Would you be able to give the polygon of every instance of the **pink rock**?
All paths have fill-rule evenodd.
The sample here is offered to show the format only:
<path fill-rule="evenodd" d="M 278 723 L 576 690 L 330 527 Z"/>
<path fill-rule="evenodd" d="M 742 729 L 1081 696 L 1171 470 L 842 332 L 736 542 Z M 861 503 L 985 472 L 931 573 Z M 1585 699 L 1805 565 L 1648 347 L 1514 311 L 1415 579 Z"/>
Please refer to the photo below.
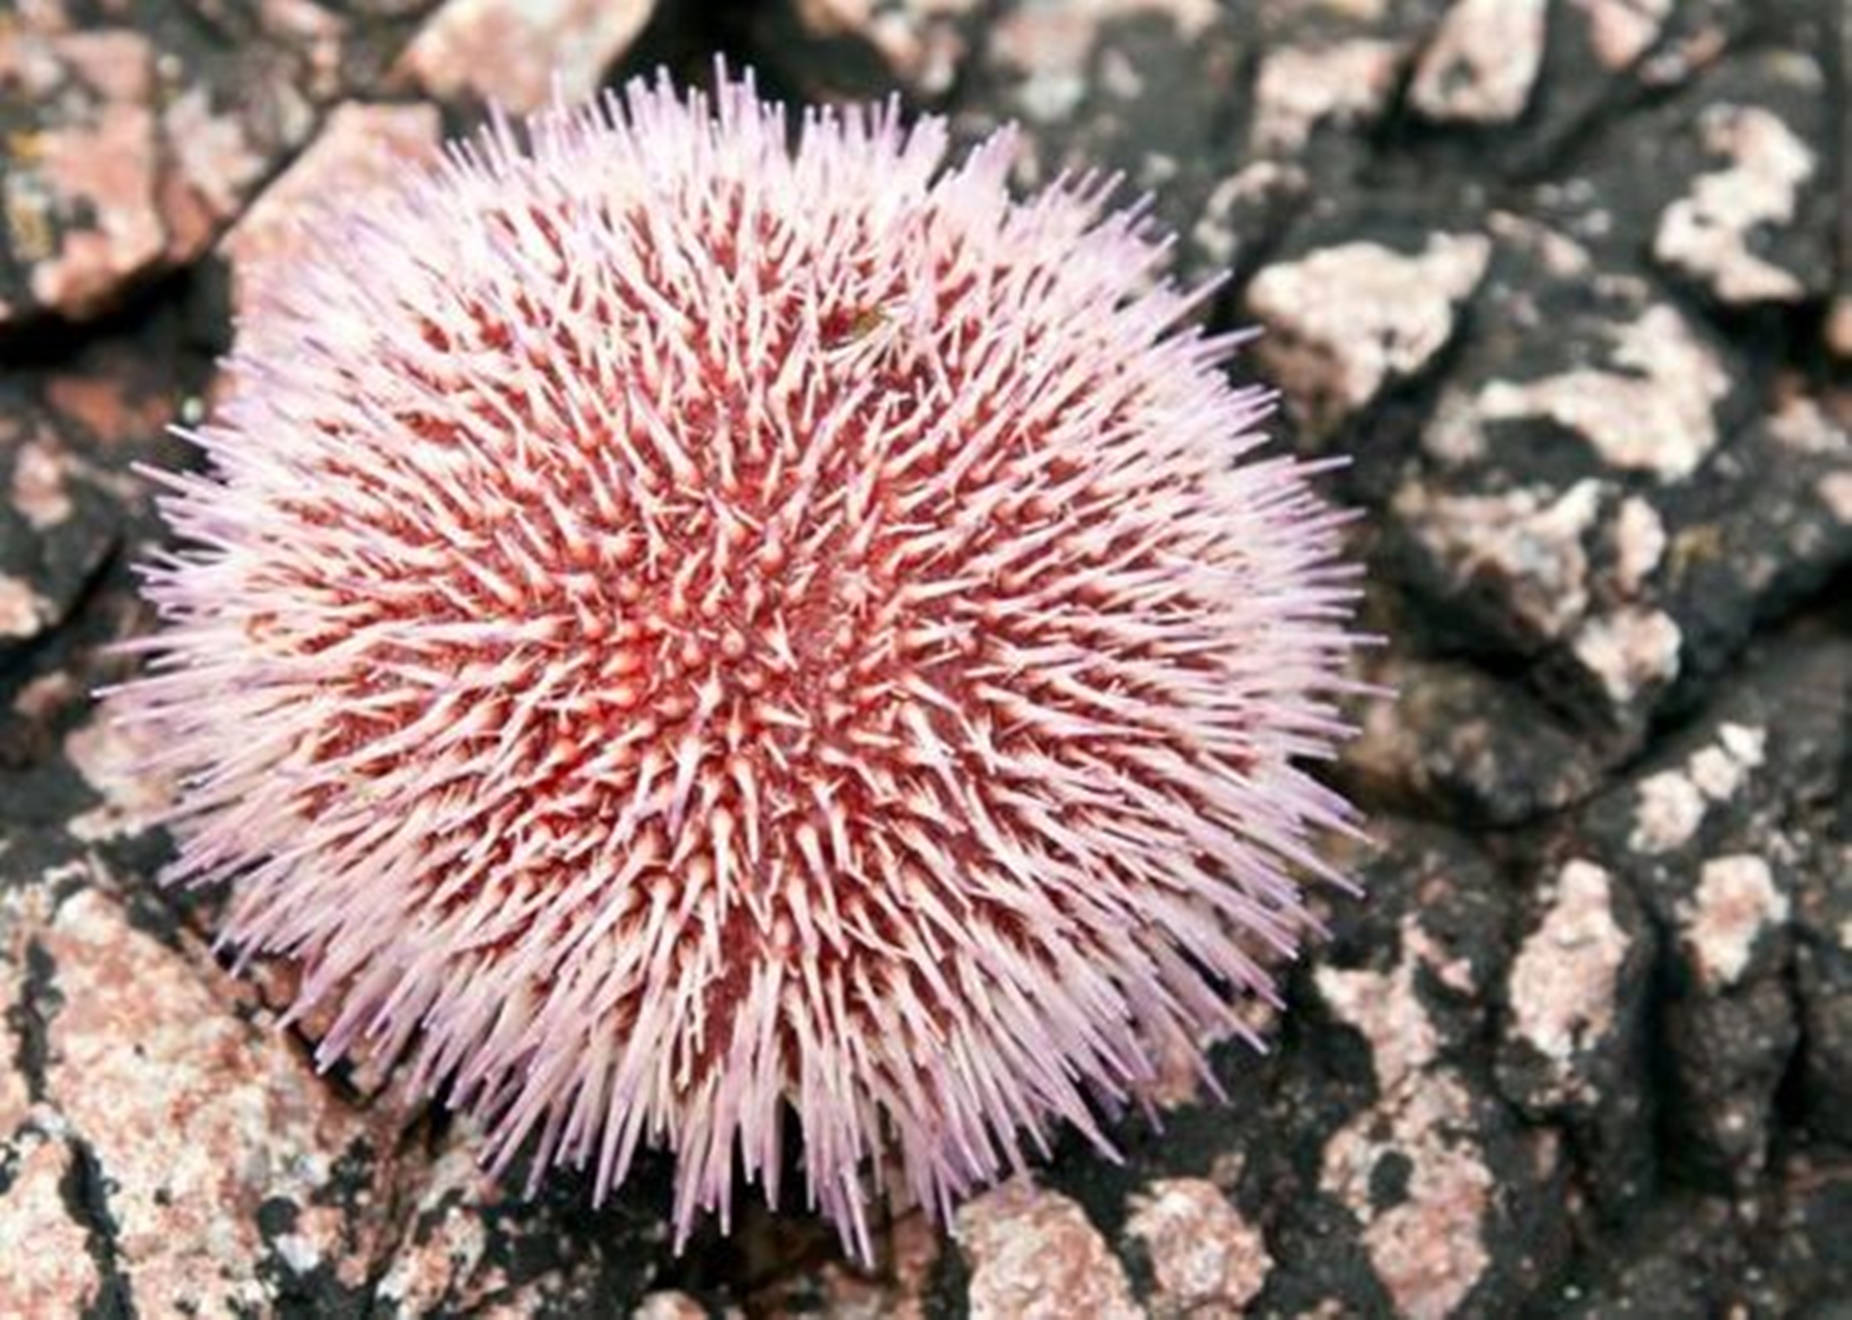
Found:
<path fill-rule="evenodd" d="M 35 126 L 16 133 L 10 140 L 11 169 L 4 218 L 14 257 L 27 267 L 26 284 L 30 299 L 70 318 L 88 316 L 107 303 L 118 288 L 154 266 L 166 245 L 166 234 L 157 205 L 158 122 L 149 104 L 154 52 L 143 38 L 126 30 L 47 36 L 21 33 L 0 37 L 0 81 L 36 108 Z"/>
<path fill-rule="evenodd" d="M 399 71 L 436 98 L 449 99 L 465 94 L 519 113 L 535 111 L 552 99 L 555 82 L 567 102 L 584 100 L 595 91 L 607 68 L 627 50 L 654 10 L 654 0 L 448 0 L 431 17 L 400 59 Z"/>

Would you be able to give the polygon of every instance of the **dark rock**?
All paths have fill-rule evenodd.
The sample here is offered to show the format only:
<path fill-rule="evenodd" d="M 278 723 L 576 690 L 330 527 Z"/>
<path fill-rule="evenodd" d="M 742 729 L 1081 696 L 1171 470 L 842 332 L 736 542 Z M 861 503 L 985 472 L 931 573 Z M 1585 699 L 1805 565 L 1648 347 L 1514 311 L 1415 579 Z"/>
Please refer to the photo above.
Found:
<path fill-rule="evenodd" d="M 1624 1317 L 1699 1317 L 1725 1314 L 1742 1296 L 1735 1283 L 1746 1271 L 1748 1254 L 1733 1208 L 1726 1199 L 1670 1195 L 1648 1209 L 1623 1237 L 1597 1247 L 1597 1282 L 1590 1290 L 1571 1283 L 1560 1293 L 1561 1313 L 1590 1320 L 1620 1320 Z"/>
<path fill-rule="evenodd" d="M 1333 943 L 1295 987 L 1278 1073 L 1263 1121 L 1272 1138 L 1233 1144 L 1226 1159 L 1245 1161 L 1244 1179 L 1265 1186 L 1268 1238 L 1276 1264 L 1259 1309 L 1293 1311 L 1330 1301 L 1344 1314 L 1394 1309 L 1403 1314 L 1501 1313 L 1559 1268 L 1569 1246 L 1561 1214 L 1563 1150 L 1558 1134 L 1523 1122 L 1501 1099 L 1482 1047 L 1493 990 L 1502 977 L 1513 900 L 1483 856 L 1455 834 L 1423 828 L 1385 830 L 1385 846 L 1362 871 L 1373 901 L 1336 915 Z"/>
<path fill-rule="evenodd" d="M 1792 973 L 1795 876 L 1816 873 L 1820 843 L 1794 840 L 1789 825 L 1831 789 L 1847 750 L 1850 647 L 1822 642 L 1753 668 L 1719 698 L 1710 712 L 1615 790 L 1592 803 L 1566 832 L 1564 845 L 1582 848 L 1638 893 L 1665 945 L 1654 1031 L 1663 1048 L 1669 1084 L 1662 1098 L 1667 1150 L 1681 1178 L 1741 1188 L 1757 1182 L 1776 1133 L 1778 1092 L 1801 1036 Z"/>
<path fill-rule="evenodd" d="M 1795 989 L 1799 1001 L 1803 1064 L 1801 1082 L 1808 1121 L 1817 1132 L 1842 1142 L 1852 1143 L 1852 845 L 1824 833 L 1796 864 Z"/>
<path fill-rule="evenodd" d="M 1787 33 L 1805 43 L 1788 47 L 1759 45 L 1729 55 L 1668 103 L 1642 110 L 1627 133 L 1601 133 L 1560 176 L 1534 186 L 1530 200 L 1538 218 L 1587 246 L 1603 265 L 1632 259 L 1643 251 L 1672 282 L 1724 308 L 1799 303 L 1825 295 L 1832 269 L 1825 73 L 1805 27 Z"/>
<path fill-rule="evenodd" d="M 1401 800 L 1407 809 L 1468 825 L 1513 826 L 1566 807 L 1588 793 L 1598 781 L 1597 762 L 1588 745 L 1554 713 L 1519 686 L 1502 683 L 1475 667 L 1455 662 L 1393 660 L 1371 672 L 1371 679 L 1396 692 L 1396 700 L 1370 704 L 1358 739 L 1345 753 L 1345 763 L 1385 800 Z"/>
<path fill-rule="evenodd" d="M 1773 406 L 1744 430 L 1692 488 L 1670 494 L 1662 504 L 1666 550 L 1658 587 L 1683 636 L 1681 678 L 1675 697 L 1699 692 L 1737 655 L 1759 621 L 1779 616 L 1808 599 L 1852 561 L 1852 397 L 1839 390 L 1811 393 L 1791 381 L 1782 382 Z"/>
<path fill-rule="evenodd" d="M 0 716 L 0 729 L 59 703 L 49 670 L 26 657 L 44 651 L 103 577 L 130 536 L 152 532 L 151 507 L 145 482 L 128 470 L 137 461 L 176 462 L 185 452 L 165 431 L 206 375 L 206 361 L 179 334 L 183 319 L 166 310 L 143 332 L 96 340 L 56 367 L 32 366 L 0 376 L 0 691 L 11 700 Z M 5 739 L 0 739 L 0 764 L 9 755 Z"/>
<path fill-rule="evenodd" d="M 1525 930 L 1503 987 L 1504 1006 L 1495 1070 L 1502 1093 L 1532 1119 L 1559 1121 L 1569 1133 L 1586 1188 L 1599 1214 L 1622 1216 L 1650 1194 L 1657 1170 L 1651 1129 L 1655 1117 L 1647 1063 L 1648 992 L 1657 944 L 1633 894 L 1606 868 L 1582 855 L 1542 863 Z"/>
<path fill-rule="evenodd" d="M 1190 0 L 1130 0 L 1098 6 L 1046 6 L 1023 0 L 1006 0 L 990 17 L 967 60 L 951 115 L 962 133 L 975 136 L 1007 120 L 1021 123 L 1024 135 L 1014 171 L 1018 182 L 1031 187 L 1065 172 L 1117 172 L 1124 180 L 1124 198 L 1151 194 L 1157 219 L 1187 240 L 1174 275 L 1192 285 L 1220 273 L 1227 260 L 1202 261 L 1189 243 L 1210 195 L 1236 167 L 1228 135 L 1240 111 L 1232 95 L 1243 61 L 1255 50 L 1241 15 L 1222 6 Z"/>
<path fill-rule="evenodd" d="M 1731 436 L 1750 387 L 1727 345 L 1633 275 L 1603 275 L 1556 235 L 1513 217 L 1495 218 L 1499 253 L 1470 315 L 1487 330 L 1462 347 L 1421 436 L 1419 452 L 1389 501 L 1393 546 L 1405 573 L 1446 615 L 1434 622 L 1452 644 L 1485 656 L 1525 661 L 1528 680 L 1547 703 L 1570 713 L 1612 758 L 1638 747 L 1657 705 L 1681 674 L 1683 632 L 1663 603 L 1657 577 L 1667 540 L 1660 504 L 1692 482 L 1711 483 L 1710 458 Z"/>
<path fill-rule="evenodd" d="M 779 0 L 754 10 L 755 40 L 771 67 L 812 99 L 879 96 L 898 86 L 923 103 L 942 101 L 957 85 L 974 50 L 982 45 L 986 16 L 978 6 L 911 0 L 876 6 L 853 0 Z"/>

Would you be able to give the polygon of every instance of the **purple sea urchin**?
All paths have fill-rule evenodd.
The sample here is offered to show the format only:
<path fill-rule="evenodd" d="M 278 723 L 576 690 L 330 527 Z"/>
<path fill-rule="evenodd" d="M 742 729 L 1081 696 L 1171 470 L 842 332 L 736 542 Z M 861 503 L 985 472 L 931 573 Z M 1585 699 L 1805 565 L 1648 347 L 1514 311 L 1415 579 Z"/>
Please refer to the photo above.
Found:
<path fill-rule="evenodd" d="M 1217 365 L 1233 344 L 1176 328 L 1193 300 L 1148 278 L 1162 252 L 1137 212 L 1107 213 L 1103 183 L 1064 183 L 1020 203 L 1006 191 L 1007 133 L 944 170 L 945 127 L 877 113 L 808 112 L 794 152 L 781 113 L 725 79 L 713 102 L 639 85 L 596 109 L 540 117 L 525 148 L 504 128 L 327 232 L 272 300 L 221 414 L 197 433 L 210 470 L 166 478 L 165 515 L 188 545 L 145 570 L 166 627 L 126 701 L 184 772 L 176 879 L 233 878 L 225 938 L 302 963 L 299 1010 L 326 1010 L 325 1062 L 367 1037 L 486 1120 L 497 1162 L 533 1139 L 536 1162 L 591 1165 L 602 1198 L 647 1141 L 678 1156 L 677 1233 L 704 1207 L 726 1214 L 737 1161 L 777 1199 L 781 1123 L 795 1114 L 809 1195 L 865 1255 L 864 1162 L 891 1150 L 909 1196 L 934 1209 L 997 1175 L 1063 1118 L 1105 1145 L 1088 1099 L 1124 1097 L 1166 1053 L 1242 1027 L 1231 1001 L 1271 990 L 1263 948 L 1291 953 L 1308 924 L 1293 872 L 1327 873 L 1308 841 L 1349 809 L 1294 764 L 1331 750 L 1348 612 L 1337 525 L 1291 458 L 1250 459 L 1268 396 L 1230 387 Z"/>

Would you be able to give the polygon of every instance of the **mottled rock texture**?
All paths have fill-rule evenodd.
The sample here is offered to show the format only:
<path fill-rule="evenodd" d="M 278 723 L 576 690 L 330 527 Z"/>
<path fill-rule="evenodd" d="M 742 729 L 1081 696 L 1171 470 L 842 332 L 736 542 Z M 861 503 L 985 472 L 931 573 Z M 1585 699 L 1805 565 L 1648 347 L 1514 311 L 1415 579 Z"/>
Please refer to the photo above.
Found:
<path fill-rule="evenodd" d="M 135 6 L 40 0 L 0 8 L 0 1234 L 0 1315 L 172 1315 L 1833 1316 L 1852 1305 L 1852 392 L 1834 364 L 1852 353 L 1852 16 L 1831 0 L 633 0 L 607 5 L 486 0 L 155 0 Z M 161 541 L 143 466 L 195 461 L 163 428 L 208 409 L 232 317 L 289 274 L 292 228 L 306 207 L 352 203 L 497 100 L 524 105 L 668 64 L 700 81 L 719 54 L 758 66 L 769 90 L 796 98 L 897 93 L 973 139 L 1007 118 L 1026 124 L 1019 180 L 1098 166 L 1155 195 L 1185 280 L 1229 272 L 1204 318 L 1267 331 L 1241 364 L 1282 387 L 1281 443 L 1351 461 L 1327 480 L 1353 506 L 1375 647 L 1358 670 L 1399 695 L 1356 708 L 1361 734 L 1334 771 L 1373 814 L 1373 842 L 1347 855 L 1369 897 L 1324 896 L 1331 935 L 1291 977 L 1268 1057 L 1228 1044 L 1214 1056 L 1221 1099 L 1187 1075 L 1114 1127 L 1120 1165 L 1069 1139 L 1021 1179 L 968 1202 L 944 1229 L 910 1214 L 883 1226 L 880 1268 L 857 1271 L 804 1212 L 748 1210 L 727 1239 L 708 1227 L 679 1258 L 667 1246 L 665 1171 L 649 1162 L 602 1211 L 569 1175 L 546 1180 L 533 1201 L 476 1169 L 477 1134 L 365 1067 L 317 1076 L 301 1029 L 277 1023 L 293 970 L 274 963 L 238 980 L 210 945 L 217 895 L 159 891 L 166 784 L 92 696 L 130 663 L 104 648 L 148 626 L 125 566 Z"/>

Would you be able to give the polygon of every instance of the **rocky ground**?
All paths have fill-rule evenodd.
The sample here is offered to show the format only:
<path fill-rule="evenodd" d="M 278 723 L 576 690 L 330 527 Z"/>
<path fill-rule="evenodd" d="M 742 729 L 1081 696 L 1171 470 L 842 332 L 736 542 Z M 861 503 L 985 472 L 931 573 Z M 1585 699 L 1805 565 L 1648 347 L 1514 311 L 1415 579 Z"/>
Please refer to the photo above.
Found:
<path fill-rule="evenodd" d="M 0 0 L 0 1217 L 0 1315 L 1281 1316 L 1852 1316 L 1852 375 L 1852 6 L 1838 0 L 581 0 Z M 878 1271 L 856 1271 L 817 1222 L 758 1213 L 674 1256 L 665 1240 L 666 1170 L 653 1164 L 602 1212 L 564 1175 L 529 1202 L 475 1170 L 472 1132 L 363 1071 L 317 1077 L 300 1038 L 274 1025 L 290 969 L 234 980 L 214 958 L 202 909 L 152 885 L 167 842 L 145 822 L 168 798 L 89 694 L 125 673 L 103 645 L 148 625 L 125 566 L 161 537 L 138 465 L 189 461 L 163 428 L 206 408 L 231 319 L 287 268 L 292 214 L 382 173 L 477 120 L 486 99 L 521 109 L 665 63 L 699 80 L 720 50 L 793 100 L 898 92 L 973 138 L 1006 118 L 1027 125 L 1020 181 L 1099 164 L 1156 193 L 1186 278 L 1232 268 L 1211 318 L 1269 329 L 1242 365 L 1283 386 L 1290 444 L 1354 461 L 1331 478 L 1369 567 L 1370 676 L 1400 696 L 1358 708 L 1363 733 L 1336 772 L 1372 813 L 1375 844 L 1351 857 L 1369 898 L 1329 897 L 1331 938 L 1294 971 L 1273 1054 L 1218 1053 L 1226 1103 L 1177 1086 L 1159 1129 L 1128 1120 L 1118 1166 L 1070 1141 L 1033 1178 L 970 1201 L 946 1232 L 909 1215 L 884 1227 Z"/>

